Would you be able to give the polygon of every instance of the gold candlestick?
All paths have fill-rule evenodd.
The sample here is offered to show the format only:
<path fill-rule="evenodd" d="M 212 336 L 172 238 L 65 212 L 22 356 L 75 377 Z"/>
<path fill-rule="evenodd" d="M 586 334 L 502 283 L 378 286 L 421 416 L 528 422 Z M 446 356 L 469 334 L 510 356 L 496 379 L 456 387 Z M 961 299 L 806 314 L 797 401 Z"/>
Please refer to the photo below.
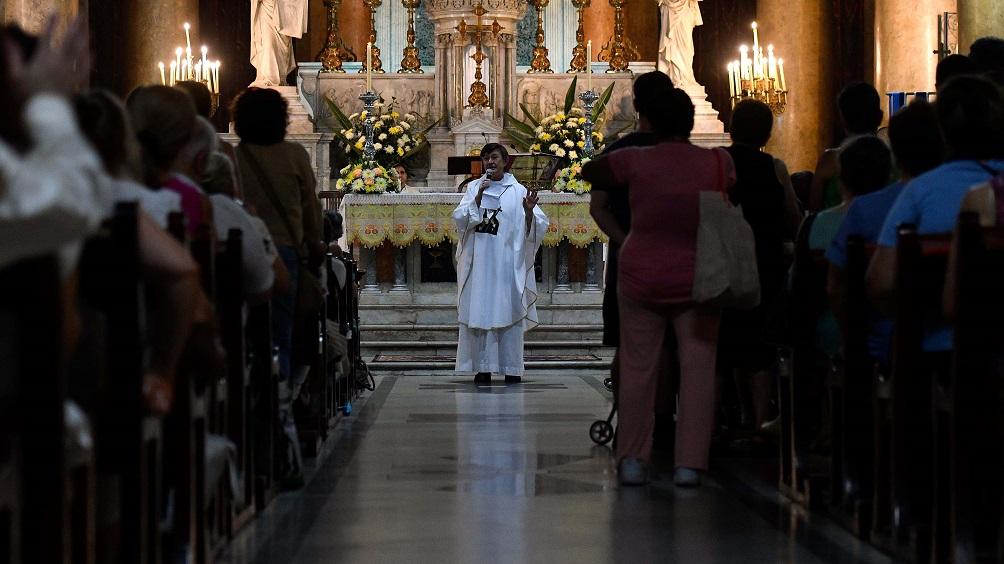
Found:
<path fill-rule="evenodd" d="M 630 61 L 637 59 L 640 55 L 637 49 L 624 34 L 624 7 L 627 0 L 609 0 L 610 5 L 615 8 L 614 21 L 614 32 L 611 38 L 601 49 L 598 59 L 609 63 L 606 73 L 618 73 L 631 72 L 628 67 Z"/>
<path fill-rule="evenodd" d="M 545 34 L 543 25 L 544 11 L 550 0 L 530 0 L 537 12 L 537 28 L 535 36 L 536 44 L 533 50 L 533 56 L 528 73 L 553 73 L 550 62 L 548 58 L 548 50 L 545 44 Z"/>
<path fill-rule="evenodd" d="M 402 0 L 402 5 L 408 9 L 408 16 L 407 44 L 403 51 L 403 57 L 401 63 L 401 68 L 396 72 L 419 74 L 424 73 L 421 67 L 421 63 L 418 57 L 418 49 L 415 45 L 416 35 L 414 21 L 415 10 L 420 6 L 420 0 Z"/>
<path fill-rule="evenodd" d="M 356 61 L 356 54 L 345 45 L 341 37 L 338 22 L 338 10 L 340 6 L 341 0 L 325 0 L 324 4 L 327 9 L 327 37 L 325 45 L 317 56 L 317 61 L 321 62 L 324 72 L 345 73 L 342 64 L 347 61 Z"/>
<path fill-rule="evenodd" d="M 566 72 L 573 73 L 584 72 L 588 63 L 586 59 L 585 39 L 584 28 L 584 9 L 590 6 L 590 0 L 572 0 L 572 4 L 577 10 L 578 23 L 576 33 L 576 45 L 572 51 L 572 57 L 569 70 Z"/>
<path fill-rule="evenodd" d="M 377 8 L 382 4 L 382 0 L 363 0 L 363 4 L 370 10 L 370 32 L 368 41 L 371 45 L 370 50 L 372 63 L 371 64 L 371 72 L 381 74 L 385 73 L 382 67 L 382 61 L 380 58 L 380 50 L 376 44 L 377 33 L 375 26 L 375 13 Z M 361 74 L 367 72 L 366 65 L 363 65 L 359 72 Z"/>

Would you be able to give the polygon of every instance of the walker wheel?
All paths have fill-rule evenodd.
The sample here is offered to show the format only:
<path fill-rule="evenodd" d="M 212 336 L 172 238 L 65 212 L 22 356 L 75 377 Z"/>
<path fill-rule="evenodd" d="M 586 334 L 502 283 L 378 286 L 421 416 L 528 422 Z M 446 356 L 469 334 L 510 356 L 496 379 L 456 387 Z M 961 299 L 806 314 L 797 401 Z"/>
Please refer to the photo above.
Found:
<path fill-rule="evenodd" d="M 614 428 L 610 423 L 604 420 L 597 420 L 590 426 L 590 437 L 595 444 L 604 445 L 611 441 L 614 435 Z"/>
<path fill-rule="evenodd" d="M 614 386 L 613 379 L 611 378 L 606 378 L 602 381 L 605 387 L 608 391 L 614 391 Z"/>

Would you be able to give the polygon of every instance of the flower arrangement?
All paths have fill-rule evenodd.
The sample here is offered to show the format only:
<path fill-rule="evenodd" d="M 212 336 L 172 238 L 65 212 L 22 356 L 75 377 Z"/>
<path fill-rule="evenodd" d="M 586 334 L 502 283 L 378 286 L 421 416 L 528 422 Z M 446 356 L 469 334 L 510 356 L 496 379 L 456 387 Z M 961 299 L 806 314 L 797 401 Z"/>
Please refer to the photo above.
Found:
<path fill-rule="evenodd" d="M 553 191 L 558 192 L 568 192 L 578 194 L 582 194 L 590 192 L 592 184 L 582 179 L 581 174 L 583 165 L 592 159 L 586 158 L 582 158 L 581 160 L 575 161 L 569 166 L 560 170 L 557 174 L 552 187 Z"/>
<path fill-rule="evenodd" d="M 572 81 L 566 93 L 563 107 L 561 111 L 538 120 L 524 104 L 520 105 L 526 121 L 522 121 L 507 113 L 507 134 L 522 150 L 549 153 L 573 163 L 584 157 L 582 153 L 585 143 L 585 133 L 584 126 L 586 119 L 584 110 L 575 106 L 577 79 L 577 75 Z M 605 110 L 612 94 L 613 84 L 604 90 L 593 107 L 590 117 L 594 124 L 593 141 L 595 152 L 599 152 L 603 149 L 604 136 L 600 131 L 605 120 Z"/>
<path fill-rule="evenodd" d="M 388 168 L 375 163 L 358 162 L 346 166 L 339 171 L 339 177 L 336 182 L 336 190 L 350 193 L 367 194 L 394 192 L 402 191 L 396 172 L 389 172 Z"/>
<path fill-rule="evenodd" d="M 529 150 L 533 152 L 545 152 L 561 158 L 567 158 L 569 162 L 579 161 L 583 156 L 582 151 L 585 145 L 585 131 L 584 126 L 586 119 L 582 109 L 572 107 L 568 113 L 560 112 L 544 118 L 534 130 L 536 141 L 529 146 Z M 603 135 L 598 131 L 593 130 L 592 135 L 595 151 L 600 152 L 603 148 Z"/>
<path fill-rule="evenodd" d="M 392 167 L 422 150 L 427 144 L 426 133 L 437 124 L 438 120 L 423 129 L 419 127 L 419 117 L 412 112 L 401 113 L 397 108 L 397 100 L 393 99 L 389 104 L 382 101 L 375 102 L 373 141 L 377 163 L 386 168 Z M 367 112 L 363 111 L 349 115 L 344 114 L 332 100 L 327 99 L 328 105 L 339 129 L 339 137 L 343 143 L 345 152 L 361 159 L 364 149 Z"/>

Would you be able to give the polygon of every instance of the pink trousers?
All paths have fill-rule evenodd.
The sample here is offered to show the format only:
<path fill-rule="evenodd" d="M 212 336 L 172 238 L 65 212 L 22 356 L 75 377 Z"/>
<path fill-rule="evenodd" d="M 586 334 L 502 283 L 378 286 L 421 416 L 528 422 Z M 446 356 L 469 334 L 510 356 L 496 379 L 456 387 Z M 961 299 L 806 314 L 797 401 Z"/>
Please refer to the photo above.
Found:
<path fill-rule="evenodd" d="M 680 366 L 679 404 L 676 429 L 675 466 L 706 470 L 714 420 L 716 351 L 720 317 L 718 310 L 701 308 L 689 303 L 669 305 L 653 304 L 637 301 L 621 294 L 619 298 L 621 326 L 617 458 L 631 457 L 649 461 L 651 456 L 657 383 L 662 374 L 660 358 L 667 326 L 671 323 L 676 333 Z"/>

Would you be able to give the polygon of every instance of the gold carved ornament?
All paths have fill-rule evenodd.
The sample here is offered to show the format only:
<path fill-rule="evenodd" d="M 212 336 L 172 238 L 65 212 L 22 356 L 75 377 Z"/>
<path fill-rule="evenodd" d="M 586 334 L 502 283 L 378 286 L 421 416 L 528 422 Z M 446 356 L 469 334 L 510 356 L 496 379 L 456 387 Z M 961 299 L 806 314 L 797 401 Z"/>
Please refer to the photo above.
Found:
<path fill-rule="evenodd" d="M 424 73 L 418 55 L 419 51 L 415 44 L 416 39 L 415 22 L 415 10 L 420 6 L 420 0 L 402 0 L 402 4 L 408 11 L 407 45 L 403 48 L 403 57 L 401 61 L 401 68 L 396 72 L 404 74 L 420 74 Z"/>
<path fill-rule="evenodd" d="M 553 73 L 548 56 L 549 52 L 545 44 L 546 39 L 544 29 L 544 9 L 549 5 L 549 0 L 530 0 L 536 10 L 537 16 L 537 27 L 535 35 L 535 46 L 533 49 L 533 56 L 528 73 Z"/>
<path fill-rule="evenodd" d="M 371 44 L 370 51 L 372 59 L 371 72 L 380 74 L 385 73 L 382 66 L 382 61 L 380 58 L 380 50 L 376 45 L 377 34 L 375 24 L 375 13 L 377 8 L 382 4 L 382 0 L 362 0 L 364 5 L 370 10 L 370 30 L 368 42 Z M 365 63 L 359 71 L 360 75 L 367 71 Z"/>
<path fill-rule="evenodd" d="M 584 24 L 584 9 L 590 7 L 590 0 L 571 0 L 573 5 L 577 10 L 577 17 L 576 44 L 572 51 L 572 58 L 570 64 L 570 69 L 566 72 L 573 73 L 584 72 L 588 63 L 586 56 Z"/>
<path fill-rule="evenodd" d="M 317 60 L 322 63 L 323 72 L 344 73 L 343 63 L 357 60 L 356 54 L 348 47 L 344 43 L 341 37 L 338 22 L 338 11 L 342 0 L 325 0 L 324 4 L 327 12 L 327 36 L 325 45 L 317 56 Z"/>

